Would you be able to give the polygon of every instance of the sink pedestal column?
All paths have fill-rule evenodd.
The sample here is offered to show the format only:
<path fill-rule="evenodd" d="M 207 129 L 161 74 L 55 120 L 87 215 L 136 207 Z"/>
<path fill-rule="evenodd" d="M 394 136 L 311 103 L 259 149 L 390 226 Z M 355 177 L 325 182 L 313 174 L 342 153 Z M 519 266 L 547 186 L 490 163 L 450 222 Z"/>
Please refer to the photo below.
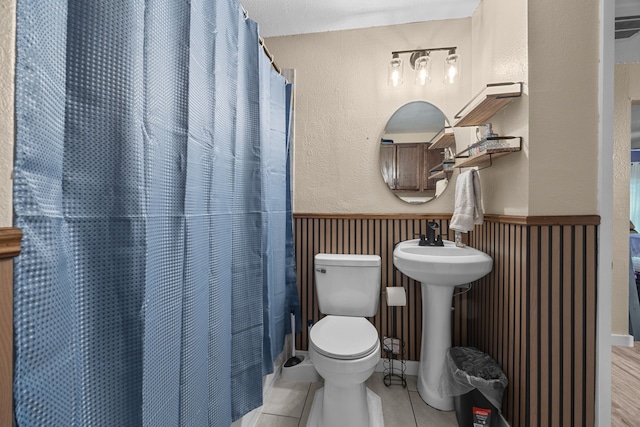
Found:
<path fill-rule="evenodd" d="M 430 406 L 443 411 L 452 411 L 454 407 L 452 397 L 441 397 L 439 391 L 440 378 L 443 371 L 446 354 L 451 345 L 451 308 L 454 286 L 440 286 L 421 283 L 422 299 L 422 335 L 421 352 L 417 384 L 419 395 Z"/>

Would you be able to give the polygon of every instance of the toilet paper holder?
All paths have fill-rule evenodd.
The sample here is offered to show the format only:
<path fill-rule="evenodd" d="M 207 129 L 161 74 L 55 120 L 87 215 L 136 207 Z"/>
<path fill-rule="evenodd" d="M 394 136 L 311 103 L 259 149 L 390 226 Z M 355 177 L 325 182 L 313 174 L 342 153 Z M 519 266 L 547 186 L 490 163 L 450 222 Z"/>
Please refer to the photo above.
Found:
<path fill-rule="evenodd" d="M 406 380 L 406 362 L 404 355 L 405 344 L 403 340 L 397 337 L 396 322 L 396 311 L 398 306 L 406 306 L 407 299 L 404 287 L 387 287 L 383 292 L 386 296 L 387 307 L 391 307 L 392 313 L 392 337 L 383 337 L 382 347 L 384 355 L 384 359 L 383 364 L 384 368 L 383 377 L 384 384 L 388 387 L 395 383 L 401 385 L 405 389 L 407 385 Z"/>
<path fill-rule="evenodd" d="M 386 298 L 387 306 L 390 307 L 402 306 L 406 306 L 406 292 L 404 287 L 386 287 L 382 294 L 386 294 Z"/>

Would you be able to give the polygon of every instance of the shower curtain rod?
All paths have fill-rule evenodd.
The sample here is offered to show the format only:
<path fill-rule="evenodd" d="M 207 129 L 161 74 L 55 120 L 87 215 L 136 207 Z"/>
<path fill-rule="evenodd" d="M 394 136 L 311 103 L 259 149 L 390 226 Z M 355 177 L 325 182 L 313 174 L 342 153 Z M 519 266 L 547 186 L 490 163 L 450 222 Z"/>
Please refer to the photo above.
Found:
<path fill-rule="evenodd" d="M 273 68 L 277 73 L 282 75 L 281 69 L 280 68 L 275 62 L 274 56 L 272 55 L 268 49 L 264 40 L 260 35 L 259 37 L 259 43 L 263 50 L 265 54 L 266 54 L 270 61 L 270 63 Z M 245 20 L 249 19 L 249 15 L 247 10 L 246 10 L 242 4 L 240 4 L 243 13 L 244 19 Z"/>
<path fill-rule="evenodd" d="M 267 56 L 269 58 L 271 65 L 278 74 L 282 74 L 280 67 L 275 63 L 274 57 L 270 52 L 267 47 L 263 38 L 259 36 L 259 42 L 264 52 Z"/>

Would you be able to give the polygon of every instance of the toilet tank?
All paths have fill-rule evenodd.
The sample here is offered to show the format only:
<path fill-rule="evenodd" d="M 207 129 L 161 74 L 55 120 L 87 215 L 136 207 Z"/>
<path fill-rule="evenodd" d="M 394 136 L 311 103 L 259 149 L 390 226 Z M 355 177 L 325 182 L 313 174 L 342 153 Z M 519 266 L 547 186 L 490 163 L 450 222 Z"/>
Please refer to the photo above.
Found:
<path fill-rule="evenodd" d="M 381 258 L 377 255 L 320 254 L 315 255 L 314 262 L 314 268 L 316 292 L 320 312 L 327 315 L 336 315 L 360 317 L 373 317 L 377 312 L 380 294 L 381 272 Z"/>

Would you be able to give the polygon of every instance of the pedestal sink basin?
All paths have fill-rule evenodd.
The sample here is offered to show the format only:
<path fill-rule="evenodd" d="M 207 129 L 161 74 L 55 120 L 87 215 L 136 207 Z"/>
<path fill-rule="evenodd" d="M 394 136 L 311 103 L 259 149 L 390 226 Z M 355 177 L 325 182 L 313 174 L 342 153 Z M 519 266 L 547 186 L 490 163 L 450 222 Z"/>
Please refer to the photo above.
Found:
<path fill-rule="evenodd" d="M 419 239 L 400 242 L 394 250 L 394 265 L 404 274 L 421 283 L 422 299 L 422 335 L 421 356 L 418 375 L 418 393 L 425 402 L 436 409 L 447 411 L 453 410 L 453 399 L 449 397 L 441 397 L 438 390 L 446 353 L 451 345 L 451 302 L 455 286 L 470 283 L 488 274 L 492 268 L 492 259 L 486 253 L 470 247 L 457 247 L 454 242 L 444 240 L 444 246 L 418 246 Z"/>

